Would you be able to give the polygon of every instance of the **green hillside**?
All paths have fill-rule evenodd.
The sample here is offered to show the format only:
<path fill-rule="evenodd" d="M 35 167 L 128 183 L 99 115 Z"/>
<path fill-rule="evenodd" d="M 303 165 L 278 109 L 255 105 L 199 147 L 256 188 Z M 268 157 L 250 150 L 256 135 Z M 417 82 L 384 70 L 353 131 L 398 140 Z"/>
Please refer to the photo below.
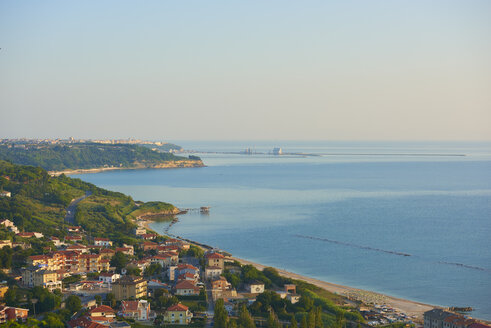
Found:
<path fill-rule="evenodd" d="M 201 159 L 181 157 L 168 153 L 154 151 L 146 147 L 136 145 L 122 144 L 114 145 L 110 144 L 88 143 L 75 143 L 73 144 L 62 144 L 58 145 L 46 144 L 28 144 L 22 145 L 4 144 L 0 145 L 0 159 L 23 165 L 40 166 L 49 171 L 55 171 L 111 167 L 132 168 L 142 168 L 165 167 L 166 164 L 173 166 L 203 166 Z"/>
<path fill-rule="evenodd" d="M 89 191 L 91 195 L 79 203 L 75 218 L 77 225 L 81 225 L 91 236 L 107 237 L 120 243 L 124 242 L 132 244 L 136 243 L 132 231 L 135 227 L 133 220 L 136 216 L 146 212 L 153 213 L 172 213 L 176 210 L 173 205 L 161 202 L 137 203 L 130 197 L 121 193 L 109 191 L 78 179 L 69 178 L 64 175 L 52 177 L 43 169 L 39 167 L 16 165 L 0 159 L 0 191 L 11 191 L 12 197 L 0 197 L 0 219 L 11 219 L 20 230 L 41 232 L 48 236 L 64 237 L 66 233 L 64 218 L 66 213 L 65 209 L 73 199 L 80 197 Z M 2 231 L 4 239 L 12 239 L 13 235 Z"/>

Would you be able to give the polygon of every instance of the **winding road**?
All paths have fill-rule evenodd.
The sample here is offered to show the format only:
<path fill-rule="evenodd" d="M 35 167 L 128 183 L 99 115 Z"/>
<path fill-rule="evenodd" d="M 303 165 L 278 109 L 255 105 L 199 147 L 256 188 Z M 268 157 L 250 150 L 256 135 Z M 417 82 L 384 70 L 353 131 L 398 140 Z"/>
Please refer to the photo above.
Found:
<path fill-rule="evenodd" d="M 92 192 L 88 191 L 87 191 L 84 196 L 78 198 L 72 201 L 66 209 L 66 211 L 65 222 L 72 225 L 75 225 L 75 211 L 77 206 L 79 202 L 83 200 L 92 194 Z"/>

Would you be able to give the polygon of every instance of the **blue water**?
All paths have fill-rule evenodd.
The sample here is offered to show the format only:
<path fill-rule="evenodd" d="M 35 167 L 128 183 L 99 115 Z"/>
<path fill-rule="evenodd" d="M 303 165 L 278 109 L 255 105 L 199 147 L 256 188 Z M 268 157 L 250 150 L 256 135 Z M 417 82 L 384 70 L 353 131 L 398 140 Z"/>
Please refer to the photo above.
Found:
<path fill-rule="evenodd" d="M 213 152 L 236 152 L 252 146 L 255 151 L 266 153 L 275 146 L 282 146 L 284 151 L 323 154 L 311 157 L 294 156 L 248 155 L 213 153 L 199 154 L 208 166 L 204 168 L 165 170 L 130 170 L 78 175 L 82 179 L 106 188 L 127 193 L 139 200 L 160 200 L 170 202 L 181 208 L 212 207 L 209 216 L 192 213 L 182 216 L 178 224 L 172 227 L 171 233 L 224 249 L 239 257 L 332 282 L 371 290 L 427 303 L 445 306 L 471 306 L 476 309 L 472 316 L 491 320 L 491 143 L 374 143 L 322 142 L 180 142 L 185 148 Z M 151 226 L 157 231 L 164 231 L 166 223 L 155 223 Z"/>

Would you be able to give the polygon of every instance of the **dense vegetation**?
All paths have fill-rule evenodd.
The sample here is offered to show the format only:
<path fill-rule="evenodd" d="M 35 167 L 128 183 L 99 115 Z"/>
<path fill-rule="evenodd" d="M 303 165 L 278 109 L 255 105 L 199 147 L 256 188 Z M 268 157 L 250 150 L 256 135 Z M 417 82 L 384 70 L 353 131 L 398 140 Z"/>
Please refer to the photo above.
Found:
<path fill-rule="evenodd" d="M 41 232 L 48 236 L 64 237 L 67 233 L 64 227 L 68 225 L 64 220 L 66 207 L 72 200 L 90 191 L 91 195 L 79 203 L 75 218 L 77 225 L 81 225 L 90 236 L 111 238 L 118 244 L 126 243 L 134 244 L 138 241 L 132 237 L 135 226 L 133 222 L 134 213 L 169 211 L 174 210 L 174 206 L 168 203 L 156 202 L 137 204 L 132 198 L 121 193 L 109 191 L 78 179 L 69 178 L 63 175 L 56 177 L 51 177 L 44 169 L 37 167 L 17 165 L 0 160 L 0 190 L 10 191 L 13 197 L 0 197 L 0 218 L 11 219 L 20 230 Z M 7 239 L 14 239 L 13 235 L 1 230 L 0 237 Z"/>
<path fill-rule="evenodd" d="M 139 145 L 120 144 L 116 145 L 109 144 L 87 143 L 76 143 L 74 144 L 65 144 L 55 145 L 47 144 L 7 145 L 0 145 L 0 159 L 10 161 L 14 163 L 25 165 L 39 166 L 50 171 L 58 171 L 70 169 L 86 169 L 108 167 L 122 167 L 126 168 L 145 167 L 151 167 L 168 162 L 191 160 L 187 158 L 176 156 L 170 153 L 161 153 Z M 192 161 L 198 161 L 199 158 L 193 157 Z"/>

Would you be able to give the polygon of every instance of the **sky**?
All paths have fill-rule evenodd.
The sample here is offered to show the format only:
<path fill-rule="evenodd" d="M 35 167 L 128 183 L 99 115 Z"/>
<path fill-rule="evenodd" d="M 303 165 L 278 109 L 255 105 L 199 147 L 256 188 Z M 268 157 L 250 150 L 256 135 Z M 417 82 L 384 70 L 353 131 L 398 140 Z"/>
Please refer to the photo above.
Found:
<path fill-rule="evenodd" d="M 0 138 L 135 138 L 152 140 L 491 140 L 491 1 L 364 0 L 326 1 L 232 1 L 134 1 L 112 0 L 84 1 L 0 1 Z"/>

